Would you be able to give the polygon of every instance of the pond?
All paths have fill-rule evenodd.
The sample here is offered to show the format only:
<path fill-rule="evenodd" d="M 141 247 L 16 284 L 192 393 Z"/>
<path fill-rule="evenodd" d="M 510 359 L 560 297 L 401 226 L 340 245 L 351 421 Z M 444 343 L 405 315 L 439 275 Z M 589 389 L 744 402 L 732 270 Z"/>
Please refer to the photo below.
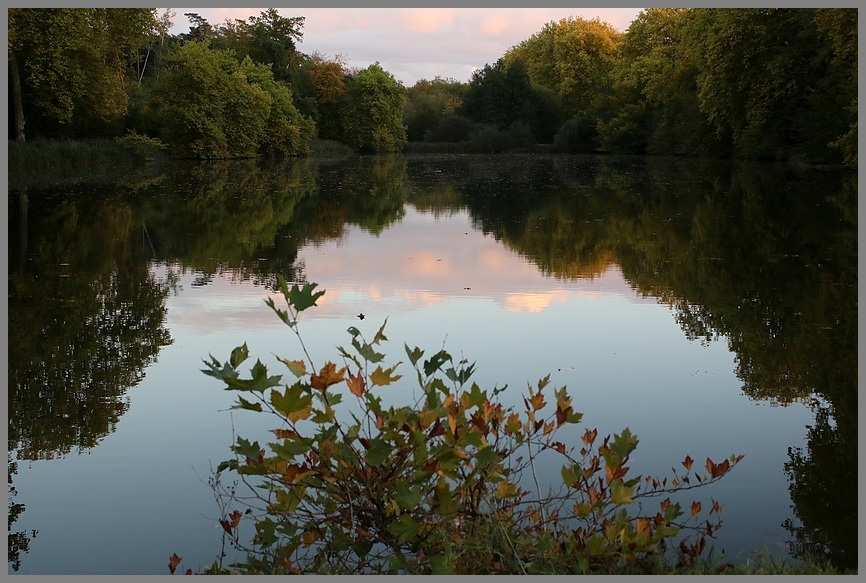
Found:
<path fill-rule="evenodd" d="M 209 355 L 225 361 L 233 348 L 246 342 L 254 359 L 299 358 L 298 341 L 263 302 L 275 294 L 276 276 L 315 283 L 327 292 L 299 323 L 308 350 L 321 361 L 339 358 L 335 346 L 348 345 L 350 325 L 372 336 L 386 320 L 388 361 L 406 360 L 403 345 L 446 350 L 476 363 L 475 382 L 486 388 L 508 386 L 500 397 L 515 404 L 527 385 L 549 374 L 554 387 L 567 386 L 585 427 L 607 436 L 628 427 L 639 439 L 631 470 L 661 476 L 689 455 L 698 462 L 743 454 L 743 460 L 719 482 L 688 493 L 691 499 L 721 502 L 723 527 L 709 543 L 734 560 L 747 561 L 756 552 L 795 560 L 808 554 L 842 567 L 857 567 L 857 176 L 825 170 L 796 171 L 773 165 L 670 159 L 536 155 L 466 156 L 355 156 L 346 159 L 180 163 L 164 167 L 104 168 L 9 176 L 9 574 L 168 574 L 168 557 L 182 556 L 181 569 L 204 570 L 223 552 L 219 508 L 209 481 L 237 435 L 265 440 L 271 423 L 248 411 L 229 410 L 237 397 L 200 371 Z M 558 480 L 559 468 L 550 468 L 545 477 Z"/>

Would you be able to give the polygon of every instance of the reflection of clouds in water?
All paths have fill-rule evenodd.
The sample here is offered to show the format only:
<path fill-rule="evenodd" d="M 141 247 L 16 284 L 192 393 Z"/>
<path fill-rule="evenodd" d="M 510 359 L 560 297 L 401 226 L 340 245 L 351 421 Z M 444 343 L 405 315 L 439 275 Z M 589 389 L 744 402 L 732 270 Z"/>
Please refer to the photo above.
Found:
<path fill-rule="evenodd" d="M 619 267 L 612 263 L 598 276 L 565 280 L 543 276 L 535 265 L 497 241 L 473 229 L 465 211 L 447 218 L 437 217 L 407 207 L 405 217 L 377 237 L 355 227 L 347 229 L 343 240 L 308 246 L 299 250 L 298 259 L 303 262 L 308 281 L 319 283 L 317 290 L 326 292 L 317 301 L 316 308 L 305 313 L 304 318 L 355 318 L 359 312 L 386 315 L 447 305 L 455 299 L 468 297 L 485 300 L 510 313 L 538 313 L 573 300 L 597 300 L 614 293 L 630 302 L 655 300 L 639 298 L 625 280 Z M 199 334 L 219 329 L 251 329 L 267 327 L 275 322 L 273 313 L 262 304 L 270 297 L 278 308 L 286 310 L 284 297 L 263 287 L 240 281 L 229 272 L 219 274 L 204 286 L 192 287 L 192 272 L 180 275 L 181 293 L 169 299 L 169 317 L 173 326 L 187 326 Z"/>
<path fill-rule="evenodd" d="M 532 293 L 510 294 L 506 295 L 504 304 L 507 311 L 514 312 L 540 312 L 549 307 L 551 301 L 555 300 L 559 302 L 564 302 L 568 300 L 568 293 L 563 290 L 556 290 L 556 291 L 545 293 Z"/>

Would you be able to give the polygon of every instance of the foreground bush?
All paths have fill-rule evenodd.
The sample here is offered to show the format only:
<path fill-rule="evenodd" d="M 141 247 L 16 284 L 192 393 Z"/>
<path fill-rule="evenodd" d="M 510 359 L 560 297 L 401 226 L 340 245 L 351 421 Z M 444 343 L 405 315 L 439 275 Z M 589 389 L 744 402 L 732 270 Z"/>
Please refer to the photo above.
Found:
<path fill-rule="evenodd" d="M 396 372 L 401 362 L 387 367 L 381 347 L 386 340 L 384 323 L 369 341 L 357 327 L 349 327 L 350 348 L 338 348 L 344 367 L 331 362 L 315 367 L 298 330 L 298 314 L 314 305 L 324 291 L 315 291 L 316 283 L 290 287 L 281 277 L 278 284 L 288 307 L 283 311 L 269 298 L 267 303 L 298 337 L 303 359 L 279 359 L 296 380 L 285 384 L 257 359 L 246 378 L 238 371 L 249 355 L 246 344 L 235 349 L 226 363 L 211 357 L 204 372 L 225 382 L 225 389 L 239 391 L 236 408 L 271 414 L 278 424 L 267 447 L 239 436 L 233 448 L 236 457 L 220 464 L 213 482 L 221 497 L 224 515 L 220 522 L 231 543 L 248 554 L 244 562 L 230 565 L 231 572 L 254 574 L 351 573 L 425 574 L 654 572 L 676 538 L 682 563 L 694 561 L 721 524 L 715 500 L 704 519 L 697 501 L 686 511 L 666 497 L 655 504 L 636 504 L 640 500 L 715 482 L 741 460 L 741 455 L 716 463 L 706 459 L 706 475 L 691 474 L 692 458 L 682 461 L 686 474 L 663 479 L 629 475 L 628 462 L 639 440 L 627 429 L 599 440 L 597 430 L 585 430 L 579 451 L 555 438 L 560 427 L 581 422 L 564 387 L 551 390 L 548 377 L 527 388 L 521 410 L 502 406 L 495 397 L 505 389 L 486 391 L 469 381 L 476 367 L 464 360 L 457 362 L 443 349 L 426 358 L 422 349 L 404 346 L 417 385 L 413 391 L 388 389 L 403 377 Z M 536 469 L 551 462 L 561 465 L 562 486 L 543 498 Z M 233 489 L 219 489 L 221 472 L 235 471 L 251 493 L 242 497 Z M 256 532 L 251 543 L 239 539 L 240 521 L 253 520 Z M 217 561 L 208 573 L 230 572 Z M 173 573 L 181 559 L 174 555 L 169 564 Z"/>

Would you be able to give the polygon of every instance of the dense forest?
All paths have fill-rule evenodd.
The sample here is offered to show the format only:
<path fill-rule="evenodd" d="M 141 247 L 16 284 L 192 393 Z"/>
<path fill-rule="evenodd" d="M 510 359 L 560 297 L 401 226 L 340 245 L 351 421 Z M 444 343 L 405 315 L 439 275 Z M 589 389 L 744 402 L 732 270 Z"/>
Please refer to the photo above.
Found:
<path fill-rule="evenodd" d="M 377 63 L 360 70 L 348 67 L 342 59 L 300 52 L 305 17 L 285 17 L 272 8 L 248 19 L 212 24 L 196 13 L 187 13 L 189 33 L 169 34 L 175 12 L 143 8 L 9 8 L 9 140 L 116 138 L 127 143 L 168 149 L 173 156 L 193 158 L 281 157 L 306 154 L 312 140 L 329 140 L 348 145 L 356 151 L 387 152 L 442 143 L 467 152 L 543 148 L 564 152 L 593 152 L 786 160 L 803 164 L 857 164 L 857 9 L 756 9 L 655 8 L 642 11 L 624 34 L 598 19 L 569 18 L 549 23 L 529 38 L 505 50 L 501 58 L 478 68 L 467 83 L 438 77 L 406 88 Z"/>

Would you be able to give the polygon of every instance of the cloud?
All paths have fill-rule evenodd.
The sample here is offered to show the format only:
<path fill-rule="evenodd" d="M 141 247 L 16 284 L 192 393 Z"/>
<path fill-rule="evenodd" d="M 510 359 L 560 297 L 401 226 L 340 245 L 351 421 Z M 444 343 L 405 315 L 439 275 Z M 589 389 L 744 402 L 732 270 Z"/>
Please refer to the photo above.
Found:
<path fill-rule="evenodd" d="M 467 83 L 473 70 L 495 62 L 510 48 L 533 35 L 549 22 L 573 16 L 587 19 L 600 18 L 623 32 L 640 12 L 640 8 L 279 8 L 280 14 L 286 17 L 305 16 L 304 37 L 299 49 L 308 54 L 317 52 L 328 57 L 342 55 L 350 67 L 363 68 L 376 62 L 407 86 L 414 85 L 419 79 L 432 79 L 437 76 Z M 181 15 L 185 12 L 197 12 L 215 26 L 227 19 L 245 20 L 266 10 L 261 8 L 178 9 L 173 33 L 188 32 L 188 20 Z"/>

